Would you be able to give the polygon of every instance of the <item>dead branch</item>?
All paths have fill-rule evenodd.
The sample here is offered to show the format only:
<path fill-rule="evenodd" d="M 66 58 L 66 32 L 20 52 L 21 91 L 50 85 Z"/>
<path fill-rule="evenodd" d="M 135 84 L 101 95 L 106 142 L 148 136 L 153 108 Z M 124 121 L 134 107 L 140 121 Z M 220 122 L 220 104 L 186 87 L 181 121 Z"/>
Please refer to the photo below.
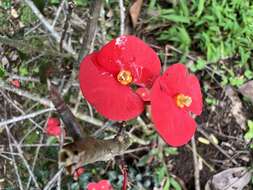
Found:
<path fill-rule="evenodd" d="M 52 101 L 56 109 L 64 123 L 66 127 L 67 133 L 70 136 L 75 140 L 77 140 L 83 137 L 88 135 L 88 131 L 84 129 L 85 133 L 82 133 L 81 130 L 81 126 L 77 121 L 73 114 L 67 106 L 62 98 L 58 92 L 56 87 L 55 86 L 51 84 L 50 93 L 50 98 Z"/>
<path fill-rule="evenodd" d="M 48 21 L 45 18 L 40 12 L 39 10 L 31 0 L 23 0 L 31 9 L 34 13 L 39 19 L 45 28 L 45 29 L 49 31 L 52 37 L 59 43 L 60 43 L 61 39 L 60 35 L 59 34 L 59 33 L 54 30 L 52 25 L 50 25 Z M 65 42 L 63 42 L 63 48 L 68 52 L 73 55 L 73 56 L 76 60 L 77 56 L 77 55 L 75 51 Z"/>
<path fill-rule="evenodd" d="M 93 43 L 95 39 L 97 27 L 97 23 L 100 15 L 100 11 L 102 6 L 102 0 L 93 0 L 91 3 L 90 7 L 90 11 L 91 15 L 89 21 L 87 25 L 87 28 L 83 36 L 83 41 L 81 45 L 78 60 L 78 64 L 80 63 L 84 56 L 90 53 L 92 47 L 94 47 L 90 45 L 93 44 Z"/>

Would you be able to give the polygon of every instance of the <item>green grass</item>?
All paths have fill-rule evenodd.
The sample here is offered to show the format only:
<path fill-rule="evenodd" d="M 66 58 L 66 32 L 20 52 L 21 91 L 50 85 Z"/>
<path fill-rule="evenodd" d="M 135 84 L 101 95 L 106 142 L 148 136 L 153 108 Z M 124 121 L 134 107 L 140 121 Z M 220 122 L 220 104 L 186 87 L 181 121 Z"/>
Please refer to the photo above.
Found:
<path fill-rule="evenodd" d="M 182 0 L 175 4 L 167 8 L 162 8 L 156 0 L 151 0 L 149 4 L 150 11 L 156 11 L 158 16 L 152 17 L 151 22 L 158 24 L 163 24 L 167 25 L 157 32 L 156 33 L 157 40 L 165 44 L 171 44 L 183 51 L 185 55 L 193 51 L 198 52 L 201 59 L 196 62 L 192 67 L 192 71 L 196 71 L 205 69 L 207 64 L 211 65 L 211 68 L 215 70 L 220 70 L 219 73 L 222 77 L 222 84 L 224 85 L 229 83 L 234 86 L 239 86 L 246 80 L 252 78 L 252 72 L 251 68 L 252 60 L 250 59 L 253 48 L 253 2 L 249 0 L 194 0 L 192 1 Z M 229 58 L 232 60 L 233 68 L 225 64 L 221 65 L 219 61 L 228 59 Z M 181 62 L 186 62 L 184 55 L 182 56 Z M 243 73 L 238 74 L 237 70 Z"/>

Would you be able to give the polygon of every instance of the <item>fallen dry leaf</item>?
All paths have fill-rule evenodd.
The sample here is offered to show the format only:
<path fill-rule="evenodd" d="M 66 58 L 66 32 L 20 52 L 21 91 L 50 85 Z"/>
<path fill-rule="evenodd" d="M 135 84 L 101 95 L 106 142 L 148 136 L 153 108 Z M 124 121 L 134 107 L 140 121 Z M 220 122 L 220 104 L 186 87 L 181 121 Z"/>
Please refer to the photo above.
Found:
<path fill-rule="evenodd" d="M 134 27 L 136 27 L 137 23 L 140 13 L 143 2 L 143 0 L 135 0 L 131 7 L 130 8 L 129 12 L 130 14 L 133 26 Z"/>
<path fill-rule="evenodd" d="M 239 98 L 237 93 L 231 86 L 227 86 L 225 89 L 226 96 L 231 100 L 231 112 L 234 117 L 235 118 L 238 125 L 240 125 L 243 130 L 246 130 L 246 119 L 243 113 L 242 109 L 243 107 L 240 98 Z"/>
<path fill-rule="evenodd" d="M 250 100 L 253 104 L 253 80 L 249 81 L 241 86 L 239 89 L 239 92 L 244 96 L 250 99 Z"/>
<path fill-rule="evenodd" d="M 17 9 L 11 8 L 11 14 L 13 17 L 14 18 L 18 18 L 19 16 L 16 10 Z"/>
<path fill-rule="evenodd" d="M 250 181 L 252 176 L 252 172 L 250 171 L 245 167 L 237 167 L 235 168 L 231 168 L 223 171 L 213 176 L 207 183 L 205 187 L 205 190 L 242 190 Z"/>

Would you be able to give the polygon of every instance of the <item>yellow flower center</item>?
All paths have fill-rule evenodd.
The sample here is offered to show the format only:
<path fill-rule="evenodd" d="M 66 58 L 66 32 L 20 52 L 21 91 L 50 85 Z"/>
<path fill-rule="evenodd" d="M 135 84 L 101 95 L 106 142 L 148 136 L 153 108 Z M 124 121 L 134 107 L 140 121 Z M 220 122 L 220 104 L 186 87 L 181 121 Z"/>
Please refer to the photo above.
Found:
<path fill-rule="evenodd" d="M 131 83 L 133 78 L 132 77 L 131 72 L 127 70 L 123 70 L 119 72 L 117 76 L 117 80 L 123 85 L 127 85 Z"/>
<path fill-rule="evenodd" d="M 187 96 L 183 94 L 178 94 L 176 97 L 176 105 L 180 108 L 182 108 L 186 106 L 187 107 L 189 107 L 190 106 L 192 102 L 192 98 L 189 96 Z"/>

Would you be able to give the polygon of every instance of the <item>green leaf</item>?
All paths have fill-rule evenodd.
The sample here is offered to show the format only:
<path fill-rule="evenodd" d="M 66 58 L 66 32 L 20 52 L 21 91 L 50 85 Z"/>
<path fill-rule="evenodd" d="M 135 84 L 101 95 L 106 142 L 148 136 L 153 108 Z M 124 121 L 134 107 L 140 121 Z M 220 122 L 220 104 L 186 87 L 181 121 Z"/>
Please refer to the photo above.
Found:
<path fill-rule="evenodd" d="M 197 70 L 201 70 L 205 68 L 206 64 L 206 61 L 202 59 L 198 59 L 196 63 L 196 66 Z"/>
<path fill-rule="evenodd" d="M 76 182 L 74 183 L 72 183 L 71 186 L 71 190 L 79 190 L 80 188 L 79 184 Z"/>
<path fill-rule="evenodd" d="M 32 134 L 31 132 L 25 140 L 26 143 L 29 144 L 33 144 L 37 142 L 39 138 L 39 134 L 38 134 L 34 132 Z"/>
<path fill-rule="evenodd" d="M 50 0 L 49 3 L 52 4 L 58 5 L 60 2 L 60 0 Z"/>
<path fill-rule="evenodd" d="M 244 76 L 248 79 L 252 79 L 253 77 L 253 72 L 251 70 L 247 69 L 244 73 Z"/>
<path fill-rule="evenodd" d="M 218 100 L 215 100 L 217 99 L 206 97 L 208 98 L 205 98 L 206 103 L 210 105 L 217 105 L 218 104 Z"/>
<path fill-rule="evenodd" d="M 171 177 L 170 179 L 170 183 L 172 187 L 176 190 L 182 190 L 181 186 L 180 185 L 175 179 Z"/>
<path fill-rule="evenodd" d="M 222 80 L 221 85 L 224 86 L 228 84 L 228 80 L 229 81 L 227 76 L 223 75 L 222 78 Z"/>
<path fill-rule="evenodd" d="M 5 72 L 6 72 L 4 68 L 1 66 L 0 67 L 0 78 L 3 78 L 5 76 Z"/>
<path fill-rule="evenodd" d="M 36 6 L 40 11 L 41 12 L 43 12 L 43 10 L 46 4 L 46 1 L 44 0 L 33 0 L 33 1 Z"/>
<path fill-rule="evenodd" d="M 151 10 L 155 8 L 156 0 L 151 0 L 148 6 L 148 10 Z"/>
<path fill-rule="evenodd" d="M 30 24 L 35 21 L 37 20 L 37 18 L 33 12 L 29 7 L 25 6 L 22 10 L 20 20 L 25 24 Z"/>
<path fill-rule="evenodd" d="M 11 0 L 1 0 L 0 3 L 0 7 L 5 8 L 3 9 L 7 9 L 11 8 Z"/>
<path fill-rule="evenodd" d="M 19 70 L 21 76 L 27 76 L 29 73 L 26 67 L 20 67 Z"/>
<path fill-rule="evenodd" d="M 184 28 L 186 27 L 180 27 L 178 28 L 179 32 L 179 35 L 181 42 L 185 44 L 186 45 L 190 45 L 191 41 L 191 39 L 186 29 Z"/>
<path fill-rule="evenodd" d="M 138 167 L 145 166 L 146 165 L 148 160 L 150 156 L 149 155 L 145 155 L 138 161 L 137 165 Z"/>
<path fill-rule="evenodd" d="M 248 59 L 249 59 L 251 54 L 249 52 L 245 52 L 247 51 L 243 48 L 241 47 L 239 47 L 239 51 L 241 59 L 242 64 L 243 64 L 247 63 Z"/>
<path fill-rule="evenodd" d="M 75 4 L 78 6 L 86 6 L 88 2 L 87 0 L 75 0 Z"/>
<path fill-rule="evenodd" d="M 202 13 L 204 9 L 205 0 L 199 0 L 198 2 L 198 6 L 196 14 L 197 17 L 199 17 Z"/>
<path fill-rule="evenodd" d="M 163 186 L 163 190 L 169 190 L 170 188 L 170 182 L 169 177 L 166 181 L 165 185 Z"/>
<path fill-rule="evenodd" d="M 162 183 L 161 182 L 164 178 L 166 174 L 166 168 L 164 166 L 156 168 L 156 173 L 157 177 L 156 175 L 158 182 L 158 183 Z"/>
<path fill-rule="evenodd" d="M 188 18 L 184 16 L 171 14 L 169 15 L 161 15 L 161 18 L 165 18 L 164 19 L 178 23 L 190 23 L 190 22 L 189 18 Z"/>
<path fill-rule="evenodd" d="M 238 77 L 230 77 L 229 80 L 231 85 L 233 86 L 237 86 L 237 87 L 242 85 L 242 83 L 243 85 L 245 81 L 244 76 L 238 76 L 240 77 L 236 76 Z"/>
<path fill-rule="evenodd" d="M 164 154 L 165 152 L 166 156 L 173 155 L 177 155 L 178 153 L 178 149 L 173 147 L 165 147 L 164 150 Z"/>
<path fill-rule="evenodd" d="M 187 4 L 188 0 L 181 0 L 179 1 L 180 3 L 180 7 L 182 11 L 184 16 L 189 17 L 189 15 L 188 2 Z"/>
<path fill-rule="evenodd" d="M 46 144 L 50 144 L 49 145 L 58 143 L 58 141 L 57 137 L 53 136 L 48 136 Z"/>
<path fill-rule="evenodd" d="M 249 140 L 253 139 L 253 121 L 249 120 L 247 122 L 248 128 L 249 128 L 247 132 L 244 136 L 245 139 L 248 140 Z"/>

